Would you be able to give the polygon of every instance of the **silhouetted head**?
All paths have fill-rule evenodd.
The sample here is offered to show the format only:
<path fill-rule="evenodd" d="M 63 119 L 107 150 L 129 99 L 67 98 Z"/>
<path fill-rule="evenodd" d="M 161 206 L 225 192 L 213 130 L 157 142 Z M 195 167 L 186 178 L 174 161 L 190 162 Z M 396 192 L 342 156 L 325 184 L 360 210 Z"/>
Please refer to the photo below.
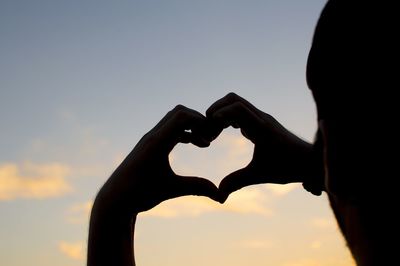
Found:
<path fill-rule="evenodd" d="M 381 207 L 389 204 L 386 199 L 390 190 L 390 180 L 397 172 L 393 163 L 393 148 L 398 147 L 397 138 L 393 133 L 393 122 L 398 120 L 392 103 L 397 99 L 394 87 L 395 79 L 392 62 L 395 50 L 391 49 L 390 39 L 394 39 L 394 25 L 387 20 L 381 18 L 382 12 L 378 4 L 367 1 L 330 1 L 323 11 L 316 28 L 307 66 L 307 81 L 316 102 L 319 127 L 323 140 L 325 175 L 325 184 L 341 229 L 354 255 L 362 261 L 372 261 L 381 255 L 383 224 Z"/>

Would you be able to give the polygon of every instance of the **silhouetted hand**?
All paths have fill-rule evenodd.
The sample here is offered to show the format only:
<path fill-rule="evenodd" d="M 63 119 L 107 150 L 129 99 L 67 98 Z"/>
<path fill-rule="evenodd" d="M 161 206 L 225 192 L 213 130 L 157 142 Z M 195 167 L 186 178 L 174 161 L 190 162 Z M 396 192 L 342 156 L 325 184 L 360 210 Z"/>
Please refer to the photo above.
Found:
<path fill-rule="evenodd" d="M 216 102 L 207 110 L 207 117 L 221 129 L 231 126 L 239 128 L 244 136 L 248 139 L 253 142 L 255 146 L 252 160 L 247 166 L 226 176 L 221 182 L 219 188 L 226 198 L 232 192 L 249 185 L 264 183 L 274 183 L 283 184 L 295 182 L 303 182 L 312 170 L 312 156 L 313 150 L 312 145 L 302 140 L 287 130 L 271 116 L 259 110 L 244 99 L 233 93 L 230 93 Z"/>
<path fill-rule="evenodd" d="M 107 198 L 107 202 L 124 209 L 130 213 L 137 213 L 149 210 L 163 201 L 173 198 L 186 195 L 200 195 L 209 197 L 215 200 L 218 200 L 218 189 L 213 183 L 206 179 L 197 177 L 181 176 L 174 173 L 169 164 L 168 155 L 177 143 L 192 143 L 200 147 L 208 147 L 211 141 L 200 135 L 207 127 L 207 122 L 205 117 L 196 111 L 187 108 L 183 106 L 178 106 L 171 111 L 149 132 L 145 135 L 115 171 L 103 187 L 100 193 Z"/>
<path fill-rule="evenodd" d="M 115 171 L 101 189 L 96 198 L 91 215 L 88 246 L 88 266 L 130 266 L 135 265 L 133 244 L 134 228 L 137 214 L 150 209 L 164 201 L 173 198 L 186 195 L 200 195 L 209 197 L 215 200 L 219 200 L 219 190 L 211 181 L 197 177 L 180 176 L 175 174 L 169 164 L 168 155 L 177 143 L 192 143 L 200 147 L 208 147 L 210 142 L 210 137 L 206 137 L 209 124 L 207 119 L 199 113 L 183 106 L 178 106 L 171 111 L 149 132 L 145 135 Z"/>

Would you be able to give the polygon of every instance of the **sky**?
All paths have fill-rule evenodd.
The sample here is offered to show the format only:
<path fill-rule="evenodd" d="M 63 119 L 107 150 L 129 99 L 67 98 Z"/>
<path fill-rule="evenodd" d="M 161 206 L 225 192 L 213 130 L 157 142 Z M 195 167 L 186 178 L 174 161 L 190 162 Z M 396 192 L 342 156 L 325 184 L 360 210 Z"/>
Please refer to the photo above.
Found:
<path fill-rule="evenodd" d="M 84 266 L 85 262 L 89 212 L 96 193 L 112 172 L 145 133 L 176 105 L 181 104 L 203 113 L 215 101 L 232 91 L 247 99 L 260 109 L 272 115 L 286 127 L 306 140 L 312 141 L 316 130 L 316 109 L 305 79 L 305 67 L 315 25 L 326 0 L 218 0 L 120 1 L 0 0 L 0 265 L 11 266 Z M 266 184 L 245 188 L 231 195 L 223 206 L 208 199 L 190 196 L 168 201 L 139 216 L 136 235 L 136 257 L 138 265 L 210 265 L 347 266 L 354 265 L 333 217 L 326 195 L 315 197 L 296 184 L 283 186 Z M 251 160 L 253 145 L 236 130 L 228 129 L 208 148 L 204 149 L 182 144 L 177 146 L 170 155 L 171 165 L 176 173 L 204 176 L 218 184 L 226 174 L 242 167 Z"/>

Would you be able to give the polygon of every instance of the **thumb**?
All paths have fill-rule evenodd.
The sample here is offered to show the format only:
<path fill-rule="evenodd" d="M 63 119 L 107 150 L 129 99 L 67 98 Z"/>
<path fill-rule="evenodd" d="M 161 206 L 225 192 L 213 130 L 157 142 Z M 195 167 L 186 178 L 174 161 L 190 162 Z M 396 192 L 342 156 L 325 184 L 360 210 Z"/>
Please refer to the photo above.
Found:
<path fill-rule="evenodd" d="M 219 185 L 219 189 L 222 197 L 223 197 L 223 203 L 228 198 L 229 194 L 242 188 L 247 186 L 260 183 L 260 182 L 250 167 L 247 167 L 240 169 L 230 174 L 223 179 Z"/>
<path fill-rule="evenodd" d="M 204 178 L 197 177 L 191 176 L 177 176 L 178 184 L 175 197 L 190 195 L 205 196 L 210 198 L 216 201 L 221 202 L 221 194 L 215 184 L 208 180 Z"/>

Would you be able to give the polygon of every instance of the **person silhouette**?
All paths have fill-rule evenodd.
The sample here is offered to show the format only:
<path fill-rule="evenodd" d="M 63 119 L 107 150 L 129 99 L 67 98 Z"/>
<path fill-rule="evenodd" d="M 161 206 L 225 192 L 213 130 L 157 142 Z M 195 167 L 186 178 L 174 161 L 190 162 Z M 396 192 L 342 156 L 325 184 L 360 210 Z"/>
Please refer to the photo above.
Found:
<path fill-rule="evenodd" d="M 313 144 L 305 143 L 286 130 L 271 116 L 259 110 L 237 95 L 229 94 L 212 105 L 207 111 L 207 117 L 220 123 L 222 127 L 232 125 L 240 128 L 244 136 L 251 140 L 255 145 L 253 158 L 249 165 L 225 177 L 219 186 L 220 191 L 227 197 L 230 193 L 249 185 L 264 183 L 276 183 L 283 184 L 302 181 L 305 189 L 319 196 L 322 191 L 326 191 L 338 224 L 357 265 L 390 265 L 396 260 L 394 246 L 387 241 L 392 236 L 398 234 L 398 222 L 393 213 L 397 200 L 392 196 L 396 194 L 395 187 L 390 185 L 397 172 L 393 152 L 399 150 L 398 138 L 393 130 L 387 127 L 397 120 L 396 95 L 394 90 L 386 90 L 396 84 L 394 71 L 390 62 L 398 48 L 391 46 L 396 43 L 394 39 L 395 25 L 391 11 L 396 9 L 388 3 L 381 5 L 374 1 L 351 1 L 329 0 L 323 10 L 316 27 L 307 65 L 307 81 L 316 103 L 318 118 L 318 130 Z"/>
<path fill-rule="evenodd" d="M 301 182 L 305 189 L 316 195 L 326 192 L 339 226 L 358 266 L 389 265 L 396 261 L 394 245 L 387 244 L 388 238 L 397 234 L 397 219 L 392 215 L 396 201 L 390 199 L 394 186 L 390 185 L 397 170 L 393 154 L 398 146 L 396 135 L 388 128 L 396 119 L 390 100 L 396 99 L 394 90 L 380 93 L 377 88 L 392 88 L 394 83 L 390 62 L 393 51 L 388 45 L 393 34 L 394 24 L 385 19 L 371 19 L 377 14 L 389 14 L 390 5 L 379 5 L 374 1 L 353 1 L 329 0 L 323 9 L 317 24 L 307 64 L 307 81 L 316 102 L 318 118 L 318 129 L 314 143 L 308 143 L 290 132 L 271 116 L 259 110 L 249 102 L 234 93 L 230 93 L 211 105 L 204 116 L 198 112 L 180 105 L 173 109 L 148 133 L 144 136 L 102 187 L 95 199 L 91 214 L 88 244 L 88 265 L 135 265 L 133 236 L 137 213 L 150 209 L 165 200 L 185 195 L 201 195 L 223 203 L 231 193 L 246 186 L 264 183 L 274 183 L 283 184 Z M 226 176 L 217 187 L 205 178 L 177 176 L 172 170 L 168 161 L 168 154 L 178 142 L 192 143 L 200 147 L 207 147 L 223 129 L 230 126 L 239 128 L 244 136 L 254 143 L 253 158 L 247 166 Z"/>

